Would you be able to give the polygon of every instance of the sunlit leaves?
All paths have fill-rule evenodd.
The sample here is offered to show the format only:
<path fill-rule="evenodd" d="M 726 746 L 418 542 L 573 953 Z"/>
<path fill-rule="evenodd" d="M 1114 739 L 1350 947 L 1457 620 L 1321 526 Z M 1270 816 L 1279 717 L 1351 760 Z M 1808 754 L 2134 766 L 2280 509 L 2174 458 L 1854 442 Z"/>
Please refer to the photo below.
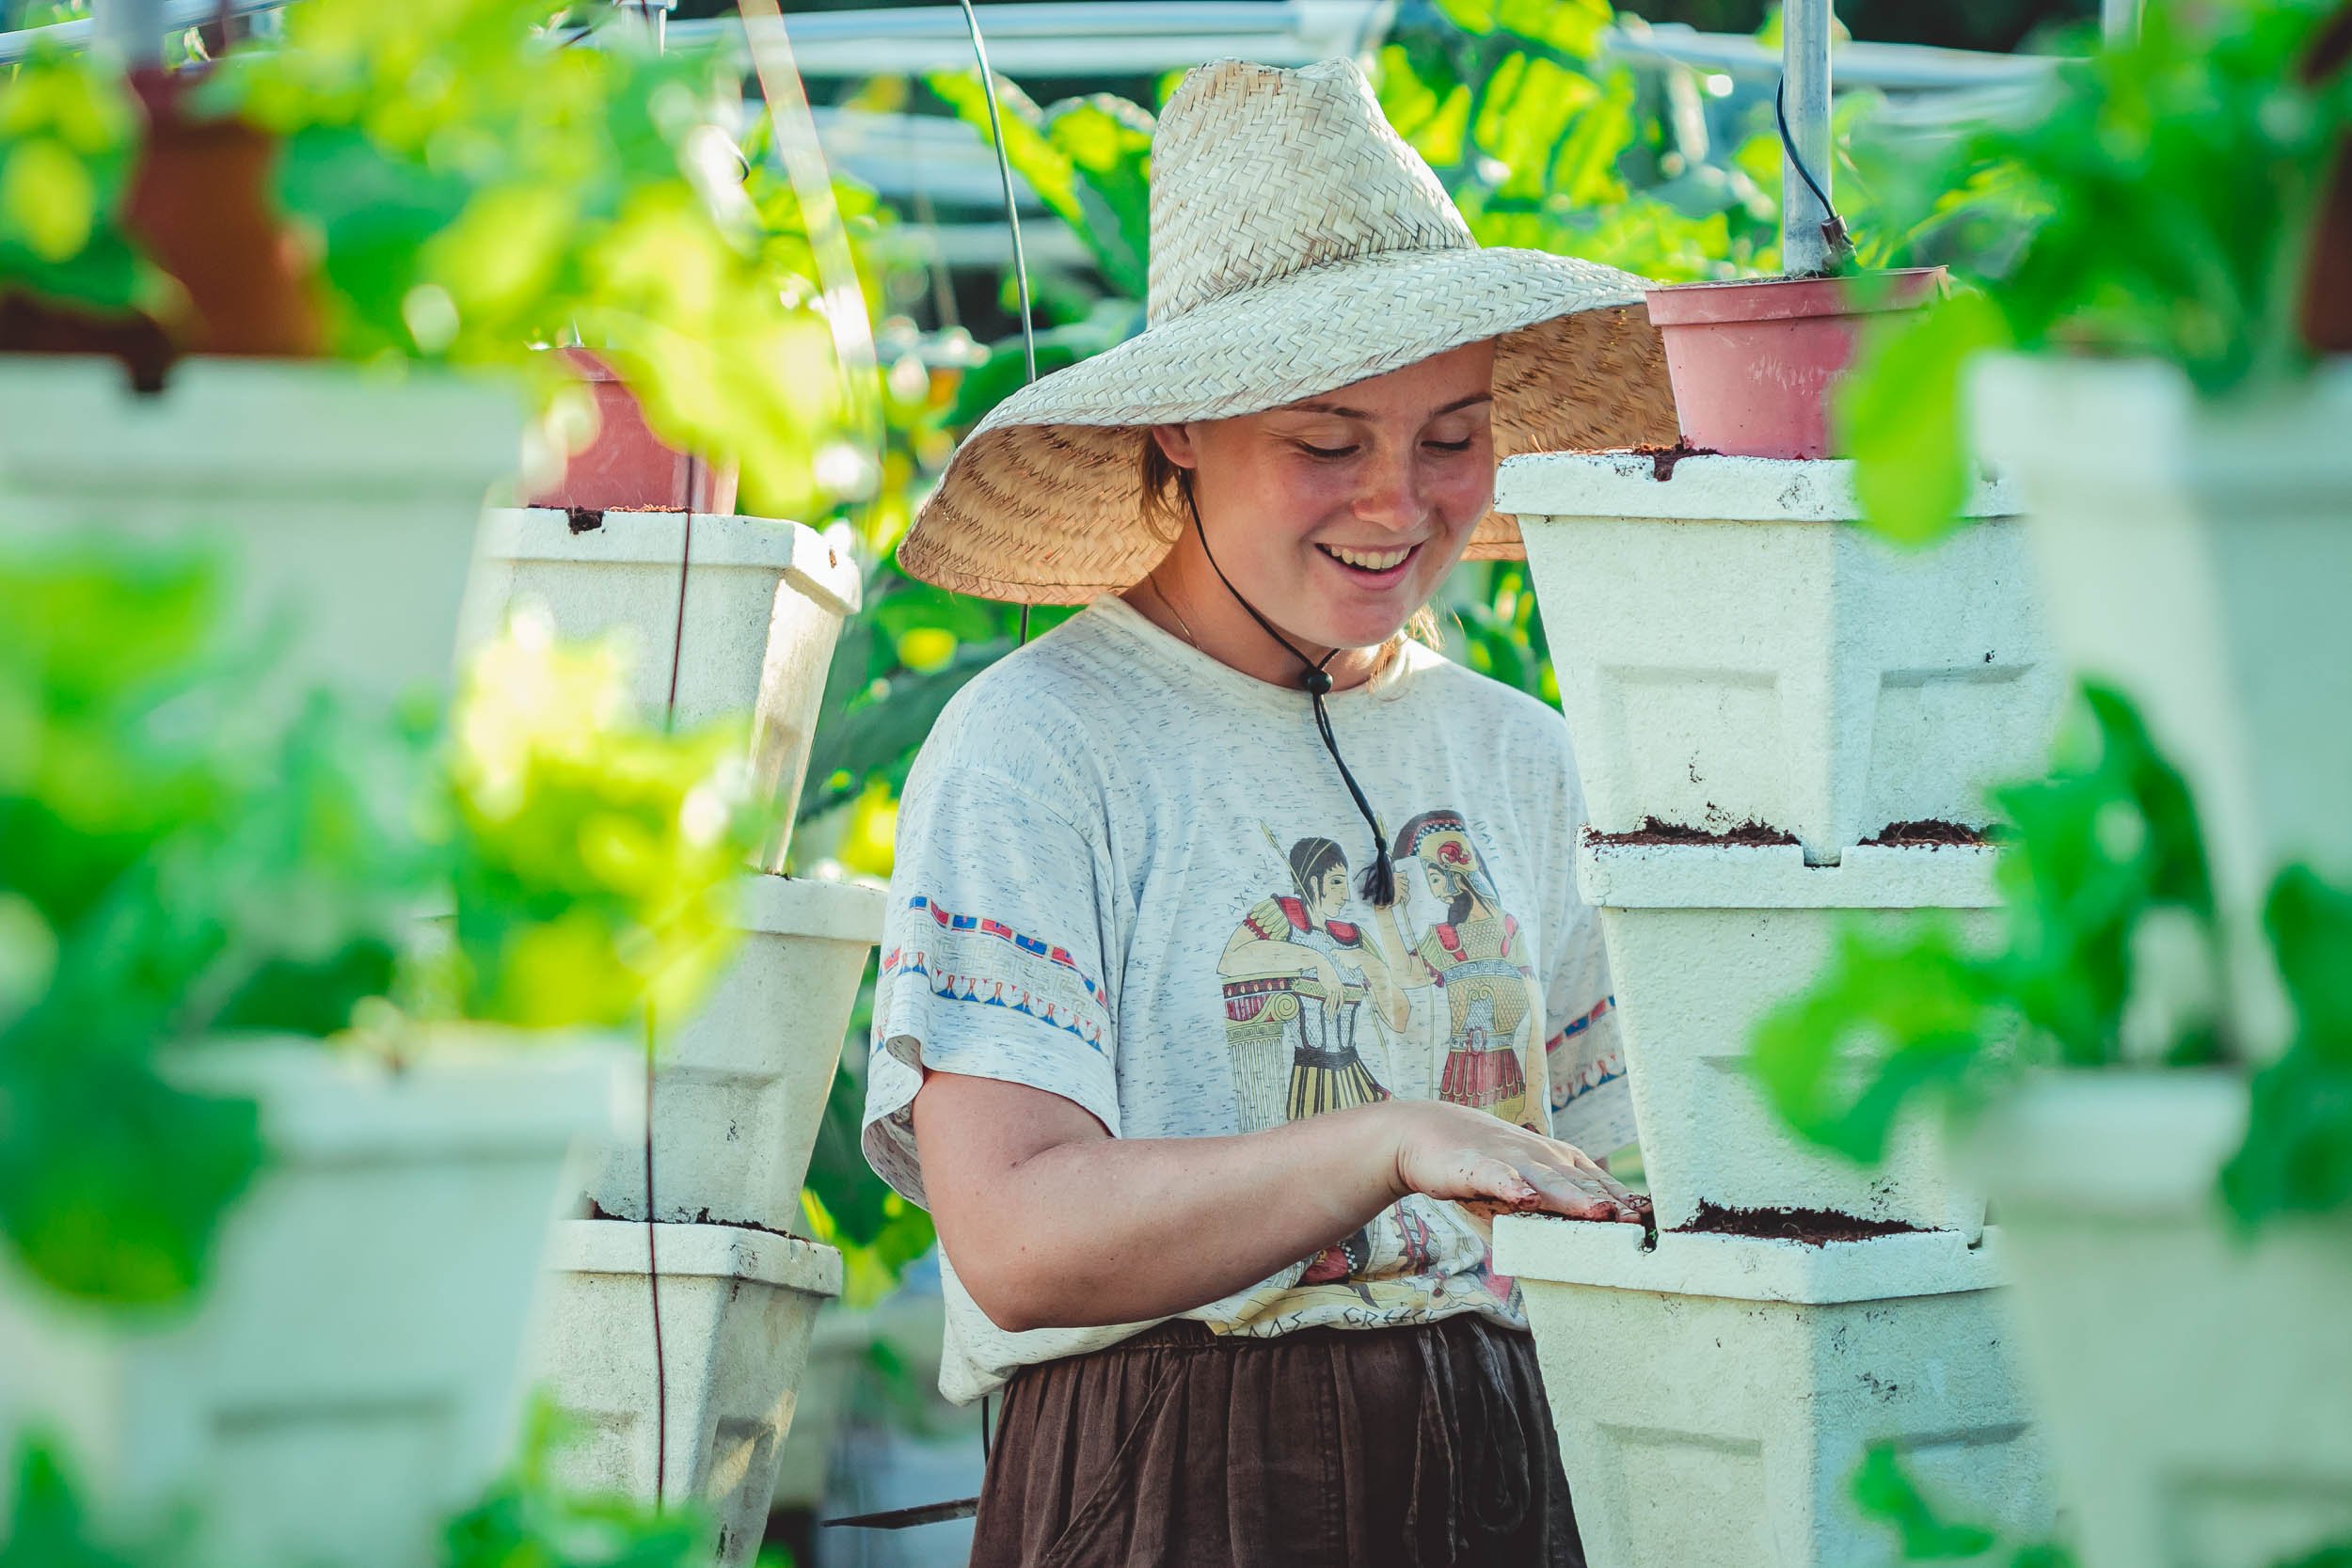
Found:
<path fill-rule="evenodd" d="M 453 988 L 464 1015 L 539 1028 L 624 1022 L 648 1002 L 661 1019 L 685 1018 L 734 945 L 734 888 L 759 830 L 747 800 L 740 728 L 723 723 L 686 736 L 663 736 L 633 712 L 619 653 L 608 644 L 575 650 L 555 645 L 544 623 L 526 617 L 475 657 L 454 713 L 450 802 L 456 844 Z"/>
<path fill-rule="evenodd" d="M 997 120 L 1003 126 L 1004 156 L 1017 176 L 1087 245 L 1105 280 L 1130 299 L 1143 299 L 1148 282 L 1148 166 L 1152 119 L 1136 105 L 1104 95 L 1069 101 L 1042 111 L 1009 80 L 995 79 Z M 930 88 L 993 148 L 987 89 L 975 72 L 938 72 L 925 78 Z"/>
<path fill-rule="evenodd" d="M 1856 491 L 1868 525 L 1889 538 L 1913 546 L 1931 543 L 1957 526 L 1977 474 L 1964 398 L 1965 369 L 1978 354 L 2005 345 L 2008 329 L 1997 309 L 1980 293 L 1966 290 L 1917 310 L 1878 312 L 1868 319 L 1857 357 L 1858 369 L 1836 388 L 1834 413 L 1840 434 L 1840 449 L 1856 460 Z"/>
<path fill-rule="evenodd" d="M 805 247 L 767 227 L 784 214 L 740 188 L 733 148 L 711 146 L 737 87 L 721 53 L 682 50 L 652 57 L 616 33 L 603 47 L 560 48 L 539 29 L 560 8 L 538 0 L 443 0 L 389 8 L 359 0 L 309 0 L 289 11 L 290 48 L 232 53 L 205 91 L 207 101 L 281 135 L 277 193 L 289 225 L 315 239 L 334 351 L 351 357 L 423 357 L 522 373 L 552 405 L 562 383 L 536 346 L 577 339 L 610 359 L 639 395 L 651 428 L 674 445 L 741 466 L 744 499 L 778 515 L 815 515 L 849 473 L 818 461 L 845 424 L 849 389 L 807 281 Z"/>
<path fill-rule="evenodd" d="M 157 297 L 159 277 L 137 261 L 117 220 L 130 175 L 135 111 L 119 78 L 83 55 L 42 50 L 22 64 L 0 86 L 0 294 L 15 288 L 103 314 L 121 314 Z"/>

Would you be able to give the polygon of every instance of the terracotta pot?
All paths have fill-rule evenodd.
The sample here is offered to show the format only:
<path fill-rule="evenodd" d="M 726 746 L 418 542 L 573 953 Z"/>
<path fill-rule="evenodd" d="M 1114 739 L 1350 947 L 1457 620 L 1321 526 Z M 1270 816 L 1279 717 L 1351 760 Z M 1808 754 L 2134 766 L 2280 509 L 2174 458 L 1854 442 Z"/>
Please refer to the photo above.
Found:
<path fill-rule="evenodd" d="M 186 103 L 197 83 L 186 73 L 140 72 L 133 80 L 149 119 L 122 216 L 127 231 L 145 252 L 185 290 L 184 312 L 167 324 L 184 350 L 227 356 L 314 357 L 323 350 L 323 331 L 306 283 L 307 268 L 292 235 L 278 221 L 269 192 L 278 145 L 273 136 L 231 119 L 193 119 Z"/>
<path fill-rule="evenodd" d="M 570 454 L 559 478 L 526 502 L 530 507 L 595 510 L 660 510 L 724 515 L 734 512 L 738 474 L 734 465 L 716 466 L 667 445 L 648 428 L 641 404 L 612 368 L 586 349 L 558 349 L 573 372 L 589 384 L 597 417 L 597 433 L 589 445 Z"/>
<path fill-rule="evenodd" d="M 1688 445 L 1732 455 L 1792 459 L 1821 458 L 1832 454 L 1829 402 L 1832 385 L 1852 357 L 1864 316 L 1876 311 L 1916 308 L 1944 290 L 1945 272 L 1939 267 L 1884 273 L 1869 283 L 1849 278 L 1763 278 L 1663 287 L 1646 292 L 1648 314 L 1661 335 L 1683 438 Z"/>

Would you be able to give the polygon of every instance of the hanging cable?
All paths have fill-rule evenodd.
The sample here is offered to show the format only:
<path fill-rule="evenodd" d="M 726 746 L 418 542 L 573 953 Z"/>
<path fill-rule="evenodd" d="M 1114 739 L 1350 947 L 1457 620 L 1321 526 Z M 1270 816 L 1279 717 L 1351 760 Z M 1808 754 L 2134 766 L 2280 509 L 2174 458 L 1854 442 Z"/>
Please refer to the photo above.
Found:
<path fill-rule="evenodd" d="M 1834 260 L 1841 260 L 1851 255 L 1854 248 L 1844 220 L 1836 212 L 1828 196 L 1807 166 L 1794 142 L 1785 112 L 1786 76 L 1776 86 L 1774 102 L 1775 119 L 1780 139 L 1789 162 L 1817 200 L 1825 215 L 1819 228 Z"/>
<path fill-rule="evenodd" d="M 1375 854 L 1359 882 L 1358 893 L 1376 908 L 1387 908 L 1395 902 L 1394 873 L 1386 831 L 1341 754 L 1325 700 L 1335 684 L 1327 668 L 1341 650 L 1333 647 L 1320 662 L 1311 659 L 1280 632 L 1231 583 L 1210 550 L 1188 477 L 1179 479 L 1205 557 L 1232 597 L 1265 632 L 1297 659 L 1303 668 L 1299 684 L 1309 694 L 1318 733 L 1356 805 L 1375 836 Z"/>
<path fill-rule="evenodd" d="M 1003 135 L 1000 107 L 981 30 L 971 0 L 961 0 L 977 67 L 989 118 L 993 150 L 995 154 L 1010 239 L 1019 316 L 1025 357 L 1025 386 L 1037 381 L 1038 370 L 1032 302 L 1012 174 Z M 1020 610 L 1019 643 L 1025 646 L 1030 635 L 1030 606 L 1024 604 Z"/>

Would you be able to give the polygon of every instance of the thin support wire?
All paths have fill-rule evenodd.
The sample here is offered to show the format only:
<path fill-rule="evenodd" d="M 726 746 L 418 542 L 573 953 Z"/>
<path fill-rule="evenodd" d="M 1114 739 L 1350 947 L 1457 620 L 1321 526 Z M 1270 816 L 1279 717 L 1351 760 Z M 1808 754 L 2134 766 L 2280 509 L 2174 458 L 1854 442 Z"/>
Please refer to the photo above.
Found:
<path fill-rule="evenodd" d="M 1025 385 L 1033 383 L 1039 378 L 1032 303 L 1017 205 L 1002 127 L 999 103 L 977 16 L 971 0 L 961 0 L 977 66 L 989 117 L 992 143 L 997 161 L 1010 240 L 1025 356 Z M 1019 643 L 1024 646 L 1029 641 L 1031 606 L 1024 604 L 1020 610 Z"/>

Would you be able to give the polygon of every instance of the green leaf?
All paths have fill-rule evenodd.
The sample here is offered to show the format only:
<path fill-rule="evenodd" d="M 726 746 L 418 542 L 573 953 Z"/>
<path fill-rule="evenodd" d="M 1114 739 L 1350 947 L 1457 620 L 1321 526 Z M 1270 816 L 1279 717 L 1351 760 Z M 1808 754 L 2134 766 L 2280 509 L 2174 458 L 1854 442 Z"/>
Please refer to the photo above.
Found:
<path fill-rule="evenodd" d="M 140 1560 L 120 1554 L 92 1538 L 87 1523 L 87 1510 L 69 1473 L 61 1448 L 51 1438 L 36 1432 L 20 1434 L 13 1457 L 13 1504 L 7 1530 L 0 1532 L 0 1568 L 137 1568 Z"/>
<path fill-rule="evenodd" d="M 1989 1528 L 1943 1519 L 1905 1469 L 1892 1444 L 1872 1443 L 1851 1482 L 1851 1495 L 1865 1518 L 1892 1527 L 1899 1536 L 1904 1560 L 1913 1562 L 1962 1560 L 1979 1557 L 1994 1546 L 1997 1538 Z"/>
<path fill-rule="evenodd" d="M 1140 107 L 1109 94 L 1056 104 L 1046 118 L 1047 139 L 1067 157 L 1079 181 L 1076 191 L 1086 229 L 1105 281 L 1130 299 L 1143 299 L 1149 283 L 1149 164 L 1153 120 Z"/>
<path fill-rule="evenodd" d="M 1874 313 L 1864 335 L 1854 369 L 1837 388 L 1834 411 L 1842 449 L 1854 458 L 1857 493 L 1867 526 L 1884 536 L 1908 546 L 1932 543 L 1957 528 L 1976 474 L 1963 397 L 1965 367 L 1977 354 L 2002 346 L 2006 332 L 1997 312 L 1982 295 L 1965 291 L 1919 309 Z"/>
<path fill-rule="evenodd" d="M 83 162 L 58 141 L 42 138 L 21 142 L 7 152 L 5 166 L 0 166 L 0 213 L 34 253 L 48 262 L 64 261 L 87 245 L 96 223 L 98 192 L 96 183 Z"/>
<path fill-rule="evenodd" d="M 2331 885 L 2306 866 L 2294 865 L 2280 873 L 2266 903 L 2265 922 L 2295 1011 L 2296 1032 L 2286 1052 L 2253 1079 L 2249 1134 L 2222 1176 L 2222 1193 L 2240 1221 L 2250 1226 L 2277 1213 L 2352 1211 L 2352 892 Z"/>

